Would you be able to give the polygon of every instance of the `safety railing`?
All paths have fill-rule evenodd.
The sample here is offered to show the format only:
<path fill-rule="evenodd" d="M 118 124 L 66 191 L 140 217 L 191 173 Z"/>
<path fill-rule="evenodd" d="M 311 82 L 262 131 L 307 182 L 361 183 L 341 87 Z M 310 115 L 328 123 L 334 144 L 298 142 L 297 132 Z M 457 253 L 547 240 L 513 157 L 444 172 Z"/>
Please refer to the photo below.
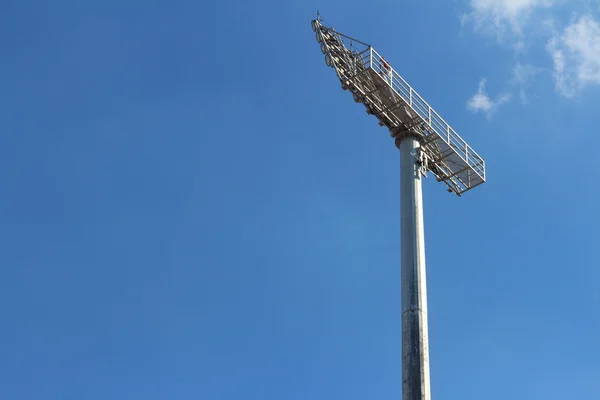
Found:
<path fill-rule="evenodd" d="M 440 138 L 451 148 L 455 151 L 458 156 L 485 182 L 485 166 L 484 161 L 423 99 L 391 66 L 384 58 L 370 46 L 364 53 L 363 59 L 366 59 L 368 54 L 368 63 L 364 62 L 382 77 L 385 81 L 422 119 L 426 125 L 426 129 Z"/>

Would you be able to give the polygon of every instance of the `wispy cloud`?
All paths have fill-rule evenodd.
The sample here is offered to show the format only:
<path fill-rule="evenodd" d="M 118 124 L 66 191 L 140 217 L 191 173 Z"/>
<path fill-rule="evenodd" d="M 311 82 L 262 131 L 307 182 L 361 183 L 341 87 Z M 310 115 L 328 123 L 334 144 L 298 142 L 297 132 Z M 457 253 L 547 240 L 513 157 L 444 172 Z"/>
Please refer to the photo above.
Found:
<path fill-rule="evenodd" d="M 529 102 L 528 93 L 531 89 L 533 81 L 540 71 L 553 71 L 554 85 L 557 93 L 567 97 L 574 97 L 580 94 L 583 89 L 591 85 L 600 85 L 600 23 L 597 14 L 600 9 L 600 0 L 582 1 L 552 0 L 465 0 L 469 8 L 466 14 L 461 17 L 461 22 L 471 24 L 477 33 L 489 38 L 490 34 L 503 45 L 509 44 L 516 50 L 515 55 L 518 61 L 512 72 L 509 84 L 520 98 L 522 105 Z M 530 50 L 541 43 L 545 45 L 545 51 L 548 57 L 534 62 L 540 67 L 534 67 L 521 61 L 527 53 L 531 55 Z M 559 17 L 569 11 L 573 17 L 568 23 L 561 22 Z M 485 107 L 485 101 L 481 98 L 481 107 Z"/>
<path fill-rule="evenodd" d="M 536 9 L 548 8 L 560 0 L 469 0 L 470 11 L 461 17 L 463 24 L 467 22 L 472 22 L 477 31 L 495 35 L 497 39 L 502 41 L 506 35 L 510 34 L 517 37 L 514 45 L 517 49 L 523 47 L 523 40 L 519 37 L 523 36 L 524 28 Z"/>
<path fill-rule="evenodd" d="M 484 78 L 480 80 L 478 90 L 467 102 L 467 108 L 474 112 L 484 112 L 489 119 L 497 109 L 497 108 L 511 100 L 511 96 L 508 94 L 503 94 L 499 96 L 494 100 L 488 95 L 485 88 L 487 80 Z"/>
<path fill-rule="evenodd" d="M 546 48 L 552 59 L 554 67 L 554 79 L 556 91 L 567 97 L 572 97 L 576 95 L 585 87 L 591 84 L 600 84 L 600 24 L 590 15 L 585 15 L 565 27 L 563 32 L 552 37 L 548 42 Z"/>
<path fill-rule="evenodd" d="M 510 83 L 518 87 L 519 91 L 519 96 L 522 104 L 527 104 L 529 100 L 528 99 L 527 91 L 530 87 L 537 73 L 541 71 L 541 69 L 533 66 L 534 65 L 517 63 L 513 69 L 512 76 Z"/>

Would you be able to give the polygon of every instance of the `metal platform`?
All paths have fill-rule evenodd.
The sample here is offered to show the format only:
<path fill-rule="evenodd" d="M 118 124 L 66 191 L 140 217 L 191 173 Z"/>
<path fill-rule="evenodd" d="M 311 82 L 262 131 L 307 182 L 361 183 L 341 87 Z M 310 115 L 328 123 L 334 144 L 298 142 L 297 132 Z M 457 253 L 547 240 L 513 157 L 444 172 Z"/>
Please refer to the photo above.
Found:
<path fill-rule="evenodd" d="M 377 116 L 380 125 L 388 128 L 392 137 L 396 138 L 408 131 L 416 132 L 421 138 L 421 161 L 424 168 L 434 174 L 438 181 L 445 182 L 450 191 L 459 195 L 485 182 L 485 162 L 404 80 L 379 53 L 374 50 L 371 46 L 351 38 L 323 25 L 321 19 L 312 21 L 312 26 L 325 57 L 326 64 L 335 69 L 343 89 L 352 92 L 355 102 L 364 104 L 368 113 Z"/>

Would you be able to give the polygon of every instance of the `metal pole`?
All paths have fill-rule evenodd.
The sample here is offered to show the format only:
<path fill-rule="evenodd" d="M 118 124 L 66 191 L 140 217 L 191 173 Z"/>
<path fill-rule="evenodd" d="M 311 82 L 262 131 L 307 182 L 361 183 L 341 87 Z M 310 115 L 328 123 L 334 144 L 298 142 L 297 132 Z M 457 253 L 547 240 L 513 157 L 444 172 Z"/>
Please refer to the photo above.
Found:
<path fill-rule="evenodd" d="M 400 170 L 401 198 L 401 295 L 402 321 L 402 400 L 430 400 L 430 384 L 426 279 L 422 191 L 422 174 L 418 157 L 420 144 L 418 133 L 407 132 L 395 141 L 400 150 L 401 164 Z"/>

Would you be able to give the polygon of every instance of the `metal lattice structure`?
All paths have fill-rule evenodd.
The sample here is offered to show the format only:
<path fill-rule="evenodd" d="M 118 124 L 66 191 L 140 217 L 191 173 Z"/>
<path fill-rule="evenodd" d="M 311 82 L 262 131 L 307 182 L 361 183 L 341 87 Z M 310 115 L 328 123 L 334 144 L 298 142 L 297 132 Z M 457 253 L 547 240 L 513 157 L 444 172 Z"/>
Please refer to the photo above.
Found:
<path fill-rule="evenodd" d="M 392 137 L 396 138 L 408 131 L 417 132 L 421 135 L 420 163 L 425 171 L 431 171 L 438 181 L 443 181 L 449 187 L 448 191 L 459 195 L 485 182 L 485 162 L 418 94 L 388 63 L 373 47 L 342 34 L 324 25 L 320 19 L 312 20 L 312 26 L 325 57 L 326 64 L 335 70 L 344 90 L 348 90 L 352 93 L 355 102 L 364 104 L 368 113 L 377 117 L 380 125 L 388 128 Z"/>

